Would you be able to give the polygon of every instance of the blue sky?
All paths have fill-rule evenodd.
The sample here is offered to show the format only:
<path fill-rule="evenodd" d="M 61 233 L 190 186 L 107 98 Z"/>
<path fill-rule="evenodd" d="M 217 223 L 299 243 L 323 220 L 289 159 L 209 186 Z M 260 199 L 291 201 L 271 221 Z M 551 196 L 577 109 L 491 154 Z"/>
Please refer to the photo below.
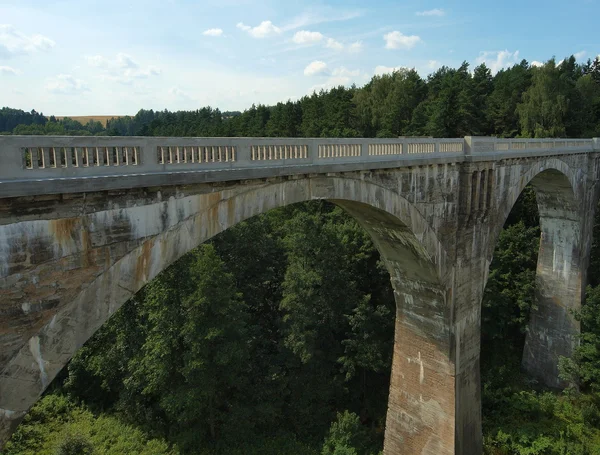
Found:
<path fill-rule="evenodd" d="M 583 61 L 600 54 L 600 38 L 598 34 L 599 0 L 543 1 L 534 0 L 464 1 L 332 0 L 328 1 L 280 0 L 129 0 L 79 1 L 0 0 L 0 106 L 41 111 L 48 115 L 132 115 L 140 109 L 194 109 L 208 105 L 225 110 L 242 110 L 254 103 L 270 104 L 300 97 L 317 89 L 343 84 L 364 85 L 372 76 L 401 67 L 415 67 L 423 77 L 442 65 L 456 67 L 466 60 L 473 66 L 484 61 L 495 71 L 524 59 L 535 63 L 574 54 Z"/>

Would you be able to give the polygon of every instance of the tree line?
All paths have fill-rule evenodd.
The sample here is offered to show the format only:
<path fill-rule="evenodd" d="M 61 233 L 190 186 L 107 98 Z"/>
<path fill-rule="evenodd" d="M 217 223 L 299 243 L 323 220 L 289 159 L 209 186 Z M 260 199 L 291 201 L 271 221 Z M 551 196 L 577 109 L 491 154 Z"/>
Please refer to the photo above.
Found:
<path fill-rule="evenodd" d="M 47 118 L 34 111 L 30 113 L 8 108 L 0 109 L 0 134 L 140 135 L 159 136 L 234 137 L 387 137 L 410 136 L 457 137 L 476 135 L 507 137 L 594 137 L 600 135 L 600 58 L 581 64 L 572 56 L 557 63 L 553 57 L 542 66 L 532 66 L 525 60 L 494 75 L 484 63 L 470 70 L 467 62 L 456 68 L 442 67 L 424 79 L 413 69 L 404 69 L 372 78 L 364 87 L 338 87 L 318 92 L 295 101 L 280 102 L 274 106 L 254 105 L 243 112 L 224 112 L 208 107 L 192 111 L 166 111 L 141 110 L 134 116 L 112 118 L 104 128 L 99 122 L 91 121 L 85 125 L 68 118 L 57 120 L 53 117 Z"/>

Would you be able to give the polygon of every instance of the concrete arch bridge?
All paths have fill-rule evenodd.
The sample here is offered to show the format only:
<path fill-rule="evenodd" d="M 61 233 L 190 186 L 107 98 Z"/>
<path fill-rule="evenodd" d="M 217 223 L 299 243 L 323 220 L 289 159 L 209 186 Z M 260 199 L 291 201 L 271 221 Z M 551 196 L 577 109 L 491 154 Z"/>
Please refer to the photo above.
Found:
<path fill-rule="evenodd" d="M 389 271 L 397 305 L 395 341 L 385 438 L 385 455 L 478 455 L 482 452 L 479 357 L 481 301 L 496 240 L 510 211 L 525 186 L 531 183 L 536 191 L 542 230 L 537 271 L 537 310 L 532 315 L 523 358 L 523 368 L 550 386 L 559 387 L 557 357 L 571 355 L 579 328 L 568 311 L 582 304 L 598 189 L 600 140 L 464 138 L 460 139 L 376 139 L 194 138 L 0 136 L 0 444 L 5 442 L 23 416 L 80 346 L 128 299 L 166 267 L 198 244 L 245 219 L 283 205 L 314 199 L 327 199 L 346 209 L 369 232 Z"/>

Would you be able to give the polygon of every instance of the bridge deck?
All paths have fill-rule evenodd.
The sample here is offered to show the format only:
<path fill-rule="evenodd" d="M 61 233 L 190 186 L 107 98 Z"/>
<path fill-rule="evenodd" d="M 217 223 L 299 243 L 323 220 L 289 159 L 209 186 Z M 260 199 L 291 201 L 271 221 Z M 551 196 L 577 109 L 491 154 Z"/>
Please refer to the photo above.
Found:
<path fill-rule="evenodd" d="M 265 178 L 289 175 L 363 170 L 531 156 L 560 155 L 600 151 L 600 139 L 506 139 L 483 137 L 466 137 L 462 139 L 434 138 L 369 139 L 363 138 L 335 139 L 309 138 L 196 138 L 174 137 L 124 137 L 0 136 L 0 195 L 4 197 L 109 190 L 114 189 Z"/>

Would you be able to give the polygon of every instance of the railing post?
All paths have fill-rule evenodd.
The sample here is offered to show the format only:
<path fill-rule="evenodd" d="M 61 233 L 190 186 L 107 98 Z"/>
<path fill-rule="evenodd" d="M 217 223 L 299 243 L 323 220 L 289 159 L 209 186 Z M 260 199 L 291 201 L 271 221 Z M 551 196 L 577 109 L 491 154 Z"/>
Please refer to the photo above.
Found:
<path fill-rule="evenodd" d="M 3 177 L 10 178 L 16 178 L 28 176 L 25 166 L 25 160 L 20 145 L 16 139 L 10 136 L 0 136 L 0 149 L 2 152 L 2 165 L 0 169 L 0 181 Z"/>
<path fill-rule="evenodd" d="M 308 142 L 308 158 L 310 163 L 315 165 L 318 161 L 318 139 L 310 139 Z"/>
<path fill-rule="evenodd" d="M 593 138 L 593 149 L 596 150 L 600 151 L 600 138 Z"/>
<path fill-rule="evenodd" d="M 472 155 L 473 152 L 472 147 L 472 136 L 465 136 L 464 139 L 464 144 L 463 149 L 465 157 L 466 156 Z"/>
<path fill-rule="evenodd" d="M 250 139 L 240 139 L 236 147 L 236 152 L 237 154 L 235 163 L 237 163 L 241 166 L 246 165 L 246 166 L 254 164 L 252 159 L 251 152 L 251 148 L 252 144 Z M 205 160 L 200 160 L 203 162 Z"/>
<path fill-rule="evenodd" d="M 360 143 L 361 151 L 361 158 L 366 162 L 369 158 L 369 143 L 367 139 L 363 139 Z"/>

